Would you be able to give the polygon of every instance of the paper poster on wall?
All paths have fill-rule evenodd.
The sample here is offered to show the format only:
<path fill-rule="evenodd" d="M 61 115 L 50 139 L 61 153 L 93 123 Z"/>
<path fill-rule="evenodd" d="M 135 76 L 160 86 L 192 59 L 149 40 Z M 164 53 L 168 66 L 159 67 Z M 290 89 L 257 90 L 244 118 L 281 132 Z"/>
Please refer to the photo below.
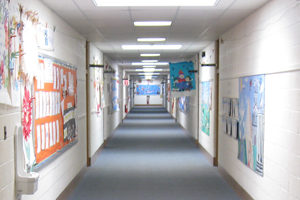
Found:
<path fill-rule="evenodd" d="M 195 76 L 193 70 L 194 70 L 194 66 L 193 62 L 181 62 L 179 63 L 170 63 L 170 78 L 171 84 L 172 96 L 176 97 L 183 96 L 190 96 L 193 89 L 194 91 L 196 87 L 195 80 Z"/>
<path fill-rule="evenodd" d="M 76 107 L 77 97 L 77 75 L 76 68 L 63 62 L 47 56 L 39 56 L 39 73 L 40 75 L 34 78 L 34 114 L 34 127 L 36 163 L 37 164 L 41 163 L 64 147 L 77 141 Z"/>
<path fill-rule="evenodd" d="M 112 79 L 111 86 L 111 92 L 112 96 L 111 94 L 112 100 L 111 98 L 112 104 L 112 111 L 115 112 L 120 110 L 119 99 L 118 91 L 119 85 L 119 80 L 118 76 L 114 76 Z"/>
<path fill-rule="evenodd" d="M 181 112 L 188 113 L 189 111 L 189 97 L 179 97 L 178 102 L 179 109 Z"/>
<path fill-rule="evenodd" d="M 201 108 L 201 131 L 208 135 L 209 137 L 210 133 L 210 114 L 212 105 L 212 82 L 210 81 L 206 81 L 208 82 L 201 82 L 201 100 L 200 104 Z"/>
<path fill-rule="evenodd" d="M 1 1 L 0 2 L 0 17 L 1 15 L 0 22 L 0 103 L 2 104 L 6 104 L 10 105 L 11 101 L 9 93 L 10 87 L 10 76 L 8 63 L 9 63 L 8 51 L 9 39 L 9 18 L 8 5 L 8 1 L 4 0 L 3 0 Z"/>
<path fill-rule="evenodd" d="M 242 161 L 246 165 L 263 177 L 264 153 L 264 129 L 265 107 L 265 75 L 258 75 L 254 76 L 240 78 L 239 93 L 239 133 L 240 137 L 238 141 L 238 159 Z"/>
<path fill-rule="evenodd" d="M 9 39 L 10 39 L 9 44 L 9 65 L 11 90 L 10 94 L 11 100 L 11 105 L 17 107 L 21 106 L 21 79 L 20 72 L 21 60 L 23 55 L 22 51 L 23 29 L 22 25 L 23 23 L 20 19 L 19 5 L 15 2 L 11 2 L 9 8 L 10 6 L 9 29 L 10 29 L 9 34 L 10 34 Z"/>
<path fill-rule="evenodd" d="M 222 100 L 222 105 L 223 115 L 222 113 L 223 119 L 222 121 L 223 125 L 223 132 L 228 135 L 234 137 L 232 138 L 238 139 L 239 137 L 239 130 L 238 132 L 239 127 L 238 114 L 239 108 L 238 103 L 240 101 L 236 98 L 231 98 L 223 97 Z"/>
<path fill-rule="evenodd" d="M 22 122 L 23 142 L 23 148 L 25 160 L 26 169 L 31 170 L 36 160 L 35 154 L 34 151 L 32 128 L 33 116 L 33 98 L 30 89 L 30 87 L 25 86 L 24 89 L 22 96 L 23 96 L 22 105 Z"/>
<path fill-rule="evenodd" d="M 53 51 L 54 49 L 54 37 L 55 27 L 52 26 L 45 22 L 40 22 L 37 27 L 37 43 L 39 48 L 44 50 Z"/>
<path fill-rule="evenodd" d="M 161 91 L 160 85 L 137 85 L 136 92 L 137 95 L 160 95 L 160 89 Z"/>

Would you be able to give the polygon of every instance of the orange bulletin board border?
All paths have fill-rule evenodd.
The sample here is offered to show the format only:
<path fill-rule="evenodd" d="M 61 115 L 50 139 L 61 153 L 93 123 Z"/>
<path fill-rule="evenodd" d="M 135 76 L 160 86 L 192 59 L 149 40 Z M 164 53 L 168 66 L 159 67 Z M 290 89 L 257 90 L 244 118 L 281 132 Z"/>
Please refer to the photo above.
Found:
<path fill-rule="evenodd" d="M 39 64 L 40 70 L 38 75 L 34 79 L 34 134 L 35 138 L 34 143 L 34 147 L 36 158 L 36 164 L 40 164 L 52 156 L 52 155 L 61 150 L 68 145 L 77 141 L 77 126 L 75 114 L 77 101 L 77 69 L 74 67 L 61 61 L 55 59 L 48 56 L 40 55 L 39 58 Z M 45 76 L 50 77 L 50 82 Z"/>

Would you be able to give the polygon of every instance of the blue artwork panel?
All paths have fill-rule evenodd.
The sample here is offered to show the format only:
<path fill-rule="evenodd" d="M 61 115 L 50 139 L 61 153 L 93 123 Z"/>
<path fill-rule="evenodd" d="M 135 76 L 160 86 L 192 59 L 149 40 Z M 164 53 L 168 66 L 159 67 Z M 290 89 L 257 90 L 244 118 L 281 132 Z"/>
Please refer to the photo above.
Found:
<path fill-rule="evenodd" d="M 187 113 L 189 112 L 189 97 L 180 97 L 178 101 L 179 110 L 182 112 Z"/>
<path fill-rule="evenodd" d="M 263 176 L 264 150 L 264 129 L 265 107 L 265 75 L 259 75 L 253 76 L 240 78 L 239 93 L 239 130 L 238 153 L 238 159 L 242 161 L 246 165 L 262 176 Z"/>
<path fill-rule="evenodd" d="M 139 95 L 160 95 L 160 86 L 158 85 L 137 85 L 136 94 Z"/>
<path fill-rule="evenodd" d="M 193 62 L 182 62 L 178 63 L 170 63 L 170 73 L 171 89 L 172 91 L 176 91 L 180 92 L 193 90 L 196 88 L 195 81 L 195 77 L 194 72 L 191 72 L 195 69 L 194 68 Z"/>
<path fill-rule="evenodd" d="M 212 89 L 212 83 L 209 81 L 205 82 L 201 82 L 201 121 L 201 128 L 202 132 L 203 132 L 209 136 L 210 134 L 210 115 L 211 107 Z"/>

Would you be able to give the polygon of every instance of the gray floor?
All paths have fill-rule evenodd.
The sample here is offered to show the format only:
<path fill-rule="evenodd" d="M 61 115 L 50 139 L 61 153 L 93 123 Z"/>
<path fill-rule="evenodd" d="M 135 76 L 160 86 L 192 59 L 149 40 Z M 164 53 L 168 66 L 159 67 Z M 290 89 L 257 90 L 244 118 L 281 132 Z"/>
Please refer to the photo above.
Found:
<path fill-rule="evenodd" d="M 164 108 L 155 108 L 139 107 L 132 110 L 124 121 L 115 132 L 93 166 L 89 168 L 87 172 L 69 198 L 71 200 L 161 200 L 197 200 L 201 199 L 205 200 L 216 199 L 229 200 L 240 199 L 237 195 L 218 173 L 217 168 L 210 166 L 207 160 L 191 139 L 186 135 L 185 130 L 181 128 Z"/>

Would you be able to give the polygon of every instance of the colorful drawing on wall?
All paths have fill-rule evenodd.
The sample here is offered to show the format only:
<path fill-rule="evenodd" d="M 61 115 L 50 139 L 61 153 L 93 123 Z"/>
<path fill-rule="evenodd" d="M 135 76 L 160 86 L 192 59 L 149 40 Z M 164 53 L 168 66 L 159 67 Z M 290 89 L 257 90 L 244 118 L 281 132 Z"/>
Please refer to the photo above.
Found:
<path fill-rule="evenodd" d="M 179 109 L 181 112 L 188 113 L 189 111 L 189 97 L 179 97 L 178 102 Z"/>
<path fill-rule="evenodd" d="M 8 51 L 9 47 L 9 18 L 8 5 L 8 1 L 6 0 L 1 0 L 0 3 L 0 103 L 10 105 L 11 101 L 9 92 L 10 88 L 10 76 L 8 63 L 9 63 Z"/>
<path fill-rule="evenodd" d="M 30 171 L 31 171 L 36 159 L 34 152 L 33 137 L 32 132 L 33 112 L 33 98 L 29 89 L 25 86 L 24 89 L 23 93 L 22 108 L 22 121 L 23 141 L 23 147 L 25 159 L 26 169 Z"/>
<path fill-rule="evenodd" d="M 238 159 L 242 161 L 247 166 L 252 169 L 260 175 L 263 176 L 264 154 L 264 129 L 265 107 L 265 75 L 258 75 L 254 76 L 240 78 L 239 93 L 239 131 L 238 152 Z"/>
<path fill-rule="evenodd" d="M 112 93 L 111 97 L 112 99 L 111 98 L 112 104 L 112 111 L 115 112 L 120 110 L 119 97 L 118 93 L 119 85 L 119 78 L 118 76 L 114 76 L 112 79 L 111 84 L 111 95 Z"/>
<path fill-rule="evenodd" d="M 210 81 L 206 81 L 208 82 L 201 82 L 201 131 L 208 135 L 209 137 L 210 133 L 210 116 L 212 100 L 212 82 Z"/>
<path fill-rule="evenodd" d="M 136 92 L 137 95 L 160 95 L 160 91 L 161 89 L 159 85 L 137 85 Z"/>
<path fill-rule="evenodd" d="M 49 57 L 39 56 L 39 75 L 34 78 L 34 101 L 35 105 L 34 114 L 35 112 L 34 120 L 35 146 L 34 146 L 36 157 L 36 163 L 38 164 L 44 161 L 52 155 L 66 146 L 73 143 L 77 140 L 77 127 L 75 117 L 77 98 L 77 73 L 74 67 L 62 62 Z"/>
<path fill-rule="evenodd" d="M 196 87 L 195 82 L 195 76 L 193 72 L 194 68 L 193 62 L 181 62 L 179 63 L 170 63 L 170 77 L 171 85 L 172 95 L 177 96 L 189 96 L 189 93 L 185 93 L 188 91 L 195 90 Z"/>

